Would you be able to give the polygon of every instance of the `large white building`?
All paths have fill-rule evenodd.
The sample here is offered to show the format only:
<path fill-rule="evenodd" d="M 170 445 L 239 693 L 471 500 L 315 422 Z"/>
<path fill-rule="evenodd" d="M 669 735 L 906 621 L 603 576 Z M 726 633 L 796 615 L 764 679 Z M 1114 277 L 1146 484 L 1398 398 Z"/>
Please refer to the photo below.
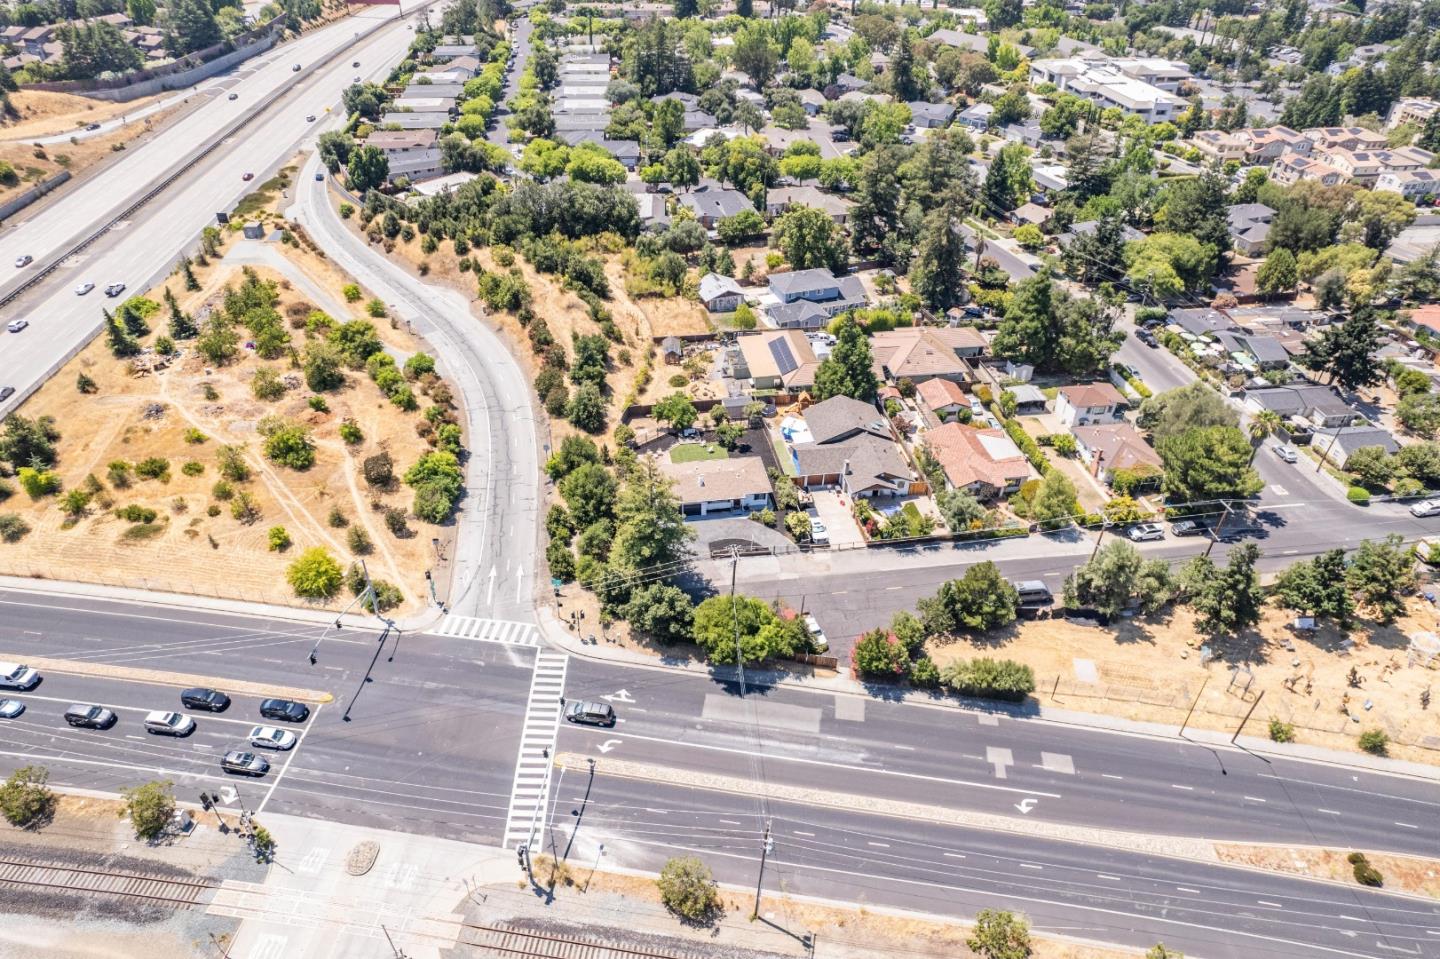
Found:
<path fill-rule="evenodd" d="M 1088 99 L 1105 108 L 1115 107 L 1151 122 L 1168 121 L 1181 111 L 1185 102 L 1175 94 L 1181 82 L 1190 76 L 1185 65 L 1158 58 L 1138 58 L 1072 57 L 1033 61 L 1030 73 L 1032 83 L 1050 83 L 1060 90 Z"/>

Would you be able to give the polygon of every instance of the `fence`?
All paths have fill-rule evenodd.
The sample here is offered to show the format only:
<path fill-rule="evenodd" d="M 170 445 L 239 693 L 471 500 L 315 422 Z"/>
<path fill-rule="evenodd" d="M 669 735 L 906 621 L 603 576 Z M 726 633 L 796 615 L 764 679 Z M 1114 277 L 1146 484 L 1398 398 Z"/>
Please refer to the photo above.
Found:
<path fill-rule="evenodd" d="M 62 170 L 53 176 L 45 179 L 17 195 L 0 206 L 0 223 L 71 179 L 72 175 L 69 170 Z"/>

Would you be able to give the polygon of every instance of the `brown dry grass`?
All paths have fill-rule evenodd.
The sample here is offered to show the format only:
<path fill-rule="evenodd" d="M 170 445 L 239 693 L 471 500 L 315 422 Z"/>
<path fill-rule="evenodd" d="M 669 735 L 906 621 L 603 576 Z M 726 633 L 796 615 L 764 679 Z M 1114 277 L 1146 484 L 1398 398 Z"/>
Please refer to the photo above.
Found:
<path fill-rule="evenodd" d="M 22 406 L 23 416 L 54 415 L 62 433 L 58 467 L 65 489 L 78 488 L 93 473 L 107 488 L 86 517 L 71 525 L 51 497 L 33 503 L 19 493 L 6 504 L 34 528 L 23 540 L 0 551 L 0 565 L 14 573 L 278 603 L 297 603 L 285 582 L 285 568 L 305 547 L 323 546 L 348 563 L 347 530 L 330 527 L 327 517 L 334 506 L 367 532 L 376 550 L 367 560 L 372 575 L 400 585 L 410 609 L 423 601 L 432 530 L 411 519 L 411 537 L 397 539 L 385 526 L 381 509 L 409 507 L 410 491 L 401 484 L 389 492 L 369 489 L 359 474 L 362 458 L 387 449 L 399 474 L 430 448 L 414 429 L 421 415 L 398 410 L 363 373 L 350 373 L 348 387 L 327 397 L 329 413 L 309 409 L 302 376 L 285 361 L 261 361 L 248 351 L 232 366 L 211 370 L 192 352 L 158 375 L 133 376 L 128 363 L 112 359 L 102 338 L 95 340 Z M 308 425 L 317 446 L 316 465 L 303 473 L 270 464 L 260 453 L 257 420 L 278 413 Z M 215 451 L 222 444 L 243 444 L 253 479 L 237 486 L 253 495 L 263 516 L 251 526 L 240 523 L 210 494 L 218 476 Z M 240 280 L 240 268 L 221 265 L 200 271 L 203 290 L 186 294 L 178 278 L 168 281 L 184 309 L 193 313 L 218 302 L 226 285 Z M 107 464 L 118 459 L 134 463 L 152 456 L 170 460 L 169 482 L 138 479 L 130 489 L 116 489 L 107 480 Z M 144 541 L 126 537 L 132 527 L 104 507 L 134 503 L 159 510 L 161 530 Z M 250 379 L 265 365 L 300 384 L 276 402 L 262 402 L 251 395 Z M 331 266 L 286 247 L 287 255 L 338 294 L 340 280 Z M 376 325 L 383 340 L 404 355 L 423 348 L 415 339 L 381 321 Z M 279 312 L 304 300 L 287 281 L 262 268 L 256 272 L 281 284 Z M 365 441 L 352 449 L 338 439 L 339 424 L 352 417 L 364 432 Z M 278 525 L 288 530 L 294 544 L 284 553 L 268 550 L 268 529 Z M 82 395 L 76 389 L 76 376 L 83 371 L 98 383 L 98 394 Z M 191 459 L 205 466 L 201 476 L 184 476 L 180 466 Z M 184 440 L 187 429 L 197 428 L 209 438 L 198 446 Z M 145 408 L 158 402 L 166 408 L 158 419 L 144 419 Z M 163 311 L 150 320 L 158 337 L 166 321 Z M 214 401 L 205 399 L 206 383 L 220 395 Z M 298 345 L 303 345 L 304 332 L 291 330 Z M 206 515 L 211 504 L 221 508 L 218 516 Z M 147 295 L 161 302 L 158 287 Z"/>
<path fill-rule="evenodd" d="M 1190 724 L 1233 733 L 1260 691 L 1265 693 L 1244 733 L 1264 737 L 1271 717 L 1294 724 L 1296 741 L 1338 749 L 1356 749 L 1355 739 L 1363 729 L 1382 728 L 1395 740 L 1418 743 L 1427 737 L 1440 737 L 1440 711 L 1419 709 L 1420 692 L 1440 682 L 1440 670 L 1406 663 L 1407 633 L 1436 630 L 1436 613 L 1422 601 L 1415 601 L 1407 616 L 1388 628 L 1365 623 L 1350 634 L 1354 647 L 1342 655 L 1340 634 L 1328 626 L 1312 637 L 1295 636 L 1288 627 L 1294 614 L 1268 608 L 1260 627 L 1231 640 L 1205 640 L 1195 629 L 1193 612 L 1182 606 L 1165 618 L 1125 620 L 1112 630 L 1055 620 L 1025 622 L 983 639 L 956 638 L 930 642 L 929 652 L 941 668 L 954 660 L 984 655 L 1005 657 L 1030 665 L 1036 674 L 1038 698 L 1048 706 L 1178 725 L 1198 693 L 1201 699 Z M 1390 756 L 1433 764 L 1440 760 L 1437 749 L 1391 743 Z M 1254 676 L 1248 696 L 1230 688 L 1230 667 L 1247 665 Z M 1094 662 L 1100 680 L 1095 684 L 1077 678 L 1077 659 Z M 1208 644 L 1220 659 L 1202 666 L 1200 646 Z M 1356 668 L 1363 685 L 1351 689 L 1347 674 Z M 1295 676 L 1294 692 L 1283 683 Z"/>
<path fill-rule="evenodd" d="M 173 113 L 173 109 L 147 116 L 144 121 L 98 136 L 83 140 L 39 146 L 6 140 L 0 142 L 0 161 L 10 162 L 22 179 L 15 187 L 0 187 L 0 200 L 6 199 L 65 169 L 78 178 L 85 172 L 123 154 L 113 147 L 121 144 L 133 147 L 143 137 L 160 128 Z M 32 133 L 25 136 L 44 135 Z"/>
<path fill-rule="evenodd" d="M 1216 849 L 1222 862 L 1236 863 L 1268 870 L 1358 885 L 1353 878 L 1353 867 L 1345 860 L 1350 851 L 1313 848 L 1287 848 L 1240 844 L 1217 844 Z M 1364 851 L 1367 858 L 1383 877 L 1385 890 L 1440 899 L 1440 863 L 1435 860 Z"/>
<path fill-rule="evenodd" d="M 20 115 L 19 119 L 0 124 L 0 130 L 6 140 L 43 137 L 75 130 L 93 122 L 100 122 L 137 112 L 152 103 L 164 94 L 123 102 L 111 102 L 67 93 L 35 90 L 23 88 L 11 95 L 11 102 Z"/>

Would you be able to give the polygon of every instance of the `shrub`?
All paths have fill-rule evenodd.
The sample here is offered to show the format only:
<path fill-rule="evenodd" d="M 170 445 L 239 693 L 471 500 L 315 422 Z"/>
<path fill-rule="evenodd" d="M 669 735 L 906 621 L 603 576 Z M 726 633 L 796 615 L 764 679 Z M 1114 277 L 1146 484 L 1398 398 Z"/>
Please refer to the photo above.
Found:
<path fill-rule="evenodd" d="M 77 391 L 83 394 L 93 394 L 98 392 L 98 385 L 95 380 L 83 372 L 81 372 L 77 375 L 76 384 Z"/>
<path fill-rule="evenodd" d="M 315 462 L 315 445 L 307 429 L 299 424 L 287 422 L 271 429 L 266 436 L 263 448 L 266 456 L 273 461 L 298 471 L 309 469 Z"/>
<path fill-rule="evenodd" d="M 692 922 L 702 922 L 712 917 L 720 905 L 720 898 L 710 869 L 696 856 L 669 858 L 656 881 L 663 904 L 672 912 Z"/>
<path fill-rule="evenodd" d="M 343 572 L 338 562 L 322 547 L 313 547 L 304 551 L 287 569 L 287 580 L 297 596 L 313 599 L 328 599 L 337 593 L 343 581 Z"/>
<path fill-rule="evenodd" d="M 387 317 L 388 313 L 385 302 L 377 298 L 373 298 L 366 303 L 366 312 L 372 318 L 383 318 Z"/>
<path fill-rule="evenodd" d="M 173 794 L 173 783 L 169 781 L 152 781 L 141 786 L 120 791 L 125 803 L 120 816 L 129 818 L 137 838 L 149 840 L 157 838 L 164 832 L 174 813 L 176 804 Z"/>
<path fill-rule="evenodd" d="M 385 488 L 391 485 L 394 479 L 393 470 L 393 461 L 387 452 L 381 452 L 365 459 L 362 464 L 362 473 L 367 484 L 373 487 Z"/>
<path fill-rule="evenodd" d="M 862 635 L 852 648 L 852 665 L 861 677 L 895 680 L 904 678 L 909 668 L 909 651 L 899 638 L 885 629 L 876 629 Z"/>
<path fill-rule="evenodd" d="M 192 428 L 187 429 L 184 433 L 184 439 L 186 443 L 197 445 L 202 444 L 207 441 L 207 436 L 197 428 Z"/>
<path fill-rule="evenodd" d="M 410 534 L 405 511 L 397 508 L 387 508 L 384 513 L 384 519 L 388 530 L 398 538 L 402 538 Z"/>
<path fill-rule="evenodd" d="M 368 555 L 373 552 L 373 544 L 365 529 L 357 525 L 350 527 L 347 537 L 347 544 L 349 549 L 353 554 L 361 556 Z"/>
<path fill-rule="evenodd" d="M 348 219 L 354 214 L 355 208 L 353 204 L 346 202 L 341 202 L 338 212 L 342 219 Z"/>
<path fill-rule="evenodd" d="M 1364 854 L 1359 852 L 1352 852 L 1346 857 L 1348 863 L 1352 865 L 1352 873 L 1357 882 L 1368 887 L 1378 887 L 1383 886 L 1383 876 L 1368 860 Z"/>
<path fill-rule="evenodd" d="M 424 456 L 408 470 L 404 478 L 405 482 L 415 490 L 412 510 L 417 517 L 430 523 L 439 523 L 448 518 L 464 491 L 463 474 L 454 455 L 444 451 L 435 451 Z"/>
<path fill-rule="evenodd" d="M 62 511 L 72 518 L 78 518 L 86 513 L 93 495 L 82 489 L 72 489 L 62 497 L 59 504 Z"/>
<path fill-rule="evenodd" d="M 312 395 L 307 400 L 307 404 L 310 409 L 318 412 L 327 413 L 330 409 L 327 402 L 323 396 L 317 395 Z"/>
<path fill-rule="evenodd" d="M 435 359 L 426 353 L 420 352 L 409 357 L 406 361 L 403 368 L 405 377 L 412 381 L 427 373 L 434 373 L 436 366 Z"/>
<path fill-rule="evenodd" d="M 934 661 L 927 656 L 916 660 L 912 665 L 910 671 L 910 680 L 913 685 L 920 688 L 936 688 L 941 682 L 940 672 Z"/>
<path fill-rule="evenodd" d="M 1387 755 L 1389 740 L 1388 735 L 1381 729 L 1372 729 L 1361 733 L 1357 741 L 1360 748 L 1369 753 L 1380 756 Z"/>
<path fill-rule="evenodd" d="M 181 473 L 187 476 L 194 477 L 202 475 L 205 469 L 204 464 L 192 460 L 184 463 L 181 468 Z"/>
<path fill-rule="evenodd" d="M 676 388 L 684 387 L 689 381 L 687 376 L 677 373 L 669 378 L 668 382 L 671 387 Z"/>
<path fill-rule="evenodd" d="M 1347 490 L 1346 494 L 1347 500 L 1358 505 L 1368 505 L 1370 501 L 1371 495 L 1367 489 L 1359 486 L 1350 486 Z"/>
<path fill-rule="evenodd" d="M 130 504 L 114 510 L 114 515 L 123 520 L 133 523 L 151 523 L 157 519 L 158 513 L 155 509 L 136 504 Z"/>
<path fill-rule="evenodd" d="M 1034 674 L 1029 666 L 1009 660 L 999 660 L 982 657 L 968 661 L 958 661 L 942 671 L 942 682 L 959 695 L 1021 703 L 1035 688 Z"/>
<path fill-rule="evenodd" d="M 0 812 L 11 825 L 22 827 L 47 817 L 53 810 L 56 802 L 55 796 L 48 787 L 48 770 L 40 766 L 25 766 L 15 770 L 0 787 Z"/>
<path fill-rule="evenodd" d="M 342 287 L 342 293 L 347 303 L 359 302 L 363 295 L 358 285 L 353 283 L 349 283 Z"/>
<path fill-rule="evenodd" d="M 9 543 L 18 542 L 32 529 L 17 513 L 0 514 L 0 540 Z"/>
<path fill-rule="evenodd" d="M 220 515 L 221 509 L 219 505 L 214 503 L 212 503 L 207 506 L 206 513 L 208 517 L 216 517 Z"/>
<path fill-rule="evenodd" d="M 224 445 L 217 450 L 217 457 L 220 473 L 224 479 L 236 482 L 242 482 L 250 478 L 250 470 L 244 460 L 244 447 L 239 445 Z"/>
<path fill-rule="evenodd" d="M 274 526 L 269 529 L 268 534 L 269 551 L 282 552 L 289 548 L 292 543 L 291 537 L 283 526 Z"/>
<path fill-rule="evenodd" d="M 337 504 L 331 508 L 327 518 L 328 525 L 333 528 L 346 528 L 349 524 L 348 518 Z"/>
<path fill-rule="evenodd" d="M 339 426 L 339 434 L 343 442 L 349 445 L 356 445 L 362 442 L 364 438 L 364 434 L 354 419 L 348 418 L 341 422 Z"/>
<path fill-rule="evenodd" d="M 212 495 L 216 500 L 226 501 L 230 500 L 234 495 L 234 488 L 227 480 L 218 480 L 212 487 Z"/>
<path fill-rule="evenodd" d="M 1273 742 L 1289 743 L 1294 741 L 1294 725 L 1275 718 L 1271 718 L 1268 725 L 1269 737 Z"/>
<path fill-rule="evenodd" d="M 237 493 L 231 504 L 230 510 L 233 518 L 247 526 L 257 521 L 262 515 L 257 503 L 249 493 L 242 490 Z"/>
<path fill-rule="evenodd" d="M 135 473 L 142 478 L 168 482 L 170 477 L 170 467 L 167 459 L 158 457 L 150 457 L 136 463 L 134 467 Z"/>

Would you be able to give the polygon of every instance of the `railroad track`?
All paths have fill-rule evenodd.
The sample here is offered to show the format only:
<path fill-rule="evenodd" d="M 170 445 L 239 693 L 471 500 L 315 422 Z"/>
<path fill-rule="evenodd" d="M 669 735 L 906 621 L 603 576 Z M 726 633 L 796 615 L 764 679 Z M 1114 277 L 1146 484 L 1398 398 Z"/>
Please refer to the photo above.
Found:
<path fill-rule="evenodd" d="M 501 927 L 465 923 L 462 927 L 460 942 L 479 950 L 478 955 L 498 957 L 531 957 L 535 959 L 704 959 L 714 954 L 699 950 L 671 953 L 593 943 L 567 937 Z"/>
<path fill-rule="evenodd" d="M 40 862 L 0 859 L 0 886 L 78 893 L 105 895 L 185 909 L 203 904 L 219 884 L 207 880 L 175 878 L 104 870 Z"/>

